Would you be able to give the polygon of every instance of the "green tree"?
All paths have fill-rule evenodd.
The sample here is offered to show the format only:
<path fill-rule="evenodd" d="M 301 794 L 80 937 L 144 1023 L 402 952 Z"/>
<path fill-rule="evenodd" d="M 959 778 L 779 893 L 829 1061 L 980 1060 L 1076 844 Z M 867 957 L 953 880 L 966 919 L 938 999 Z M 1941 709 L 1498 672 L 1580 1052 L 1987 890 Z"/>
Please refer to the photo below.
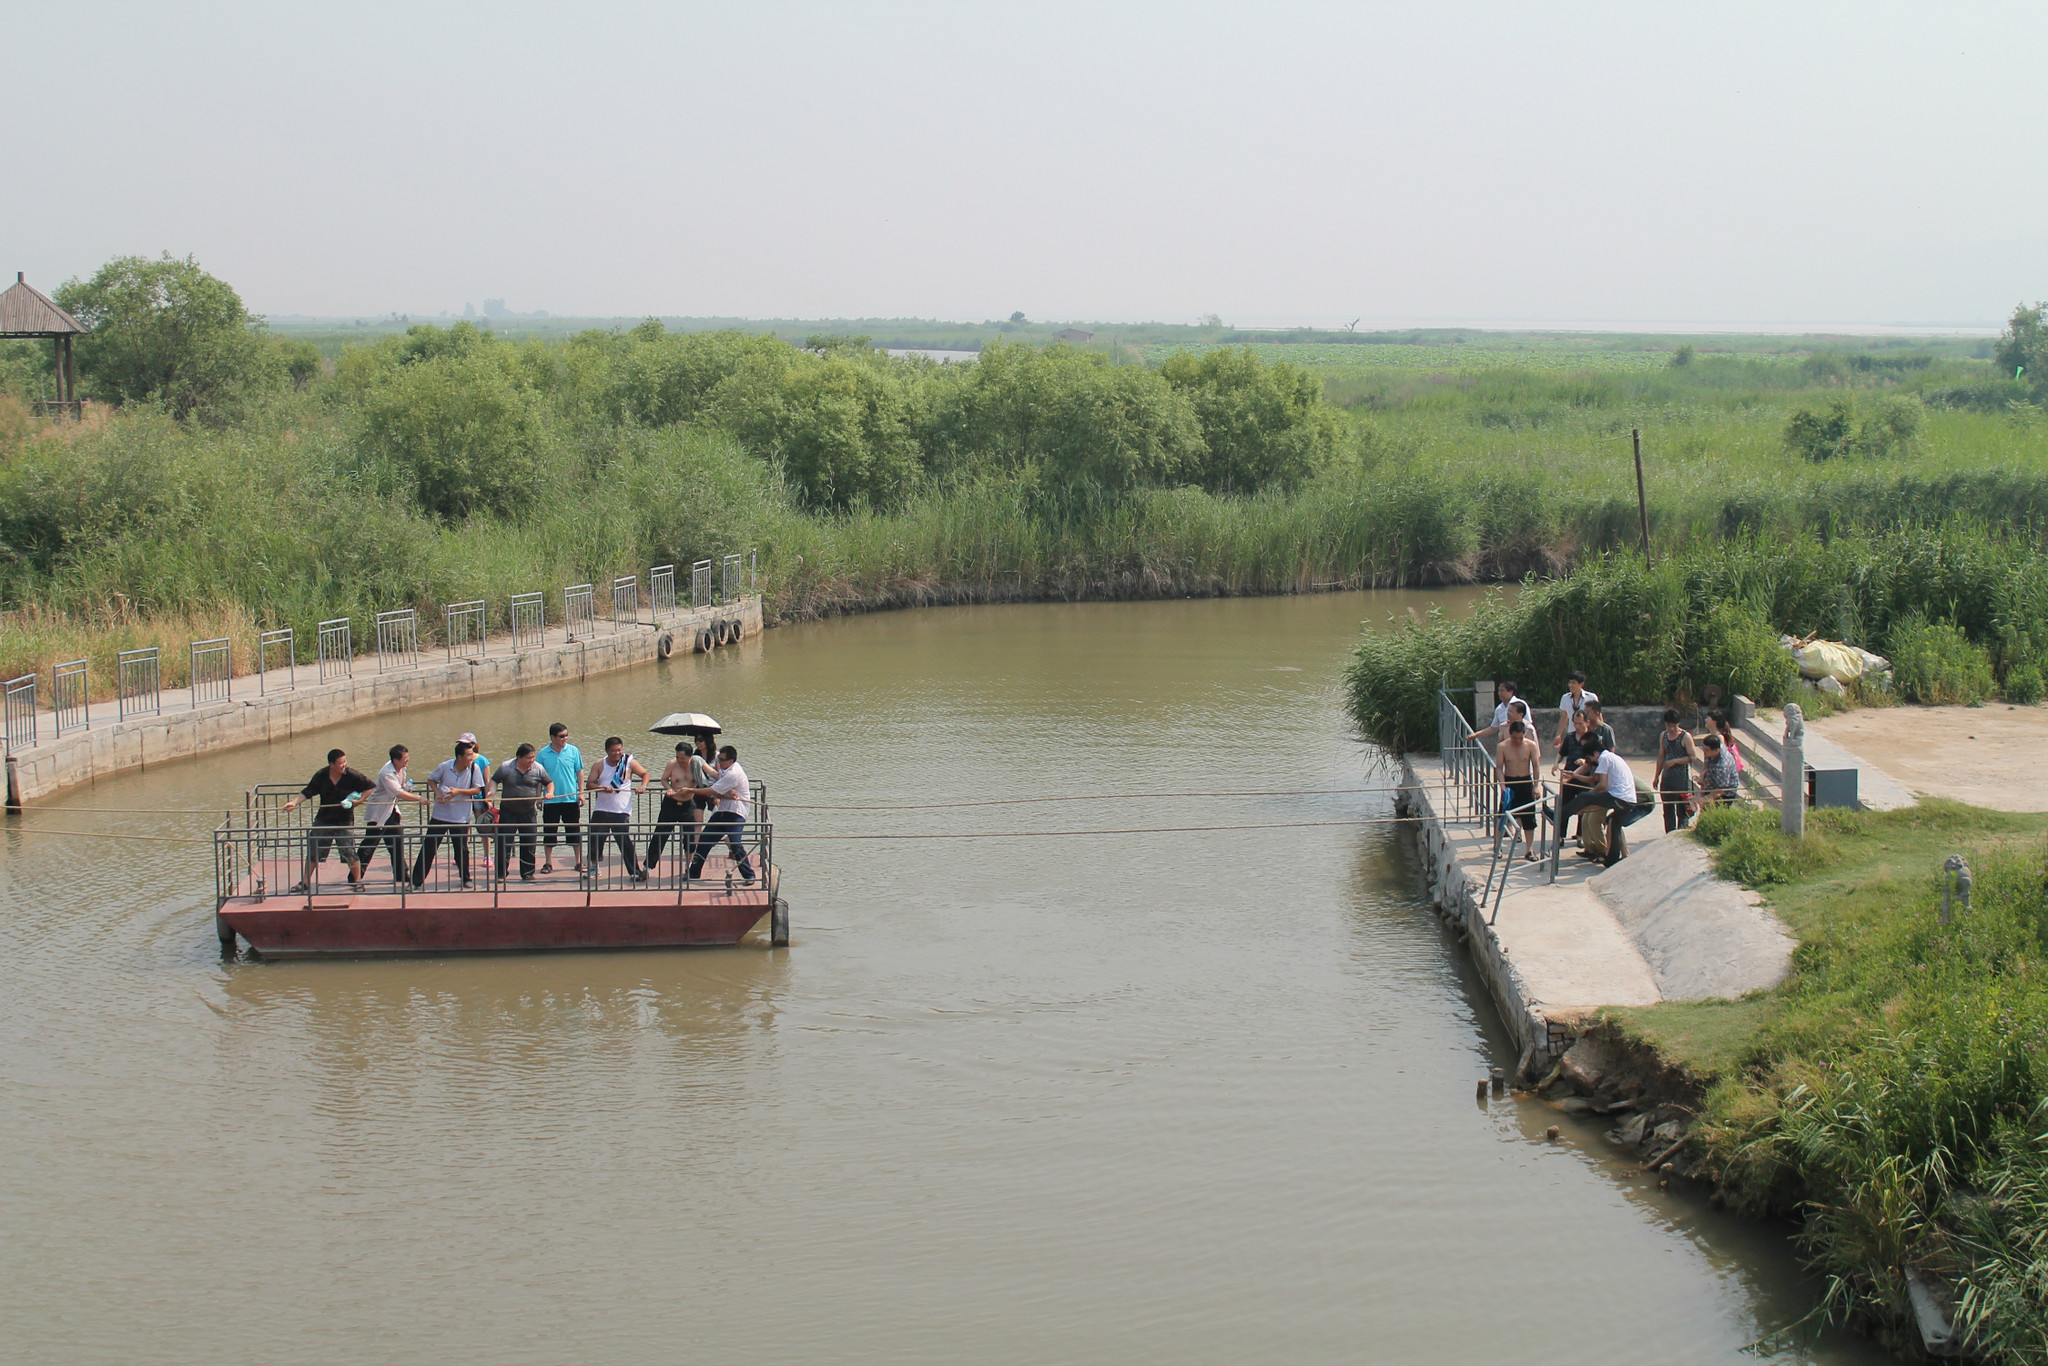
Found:
<path fill-rule="evenodd" d="M 1195 480 L 1211 493 L 1251 493 L 1265 488 L 1294 489 L 1326 465 L 1337 448 L 1341 425 L 1335 409 L 1324 400 L 1320 381 L 1313 374 L 1288 364 L 1264 365 L 1249 347 L 1213 350 L 1199 357 L 1183 352 L 1171 356 L 1159 370 L 1163 378 L 1192 401 L 1201 429 L 1206 453 L 1196 461 Z"/>
<path fill-rule="evenodd" d="M 78 364 L 90 390 L 118 401 L 155 400 L 178 417 L 195 416 L 216 424 L 232 419 L 252 396 L 281 386 L 286 372 L 284 358 L 264 343 L 261 320 L 250 315 L 233 287 L 204 271 L 192 257 L 177 259 L 167 253 L 159 260 L 123 256 L 105 263 L 90 281 L 69 280 L 57 290 L 56 301 L 92 331 L 76 343 Z"/>
<path fill-rule="evenodd" d="M 363 400 L 357 443 L 365 476 L 379 492 L 410 495 L 424 512 L 450 522 L 481 513 L 512 515 L 527 509 L 546 464 L 550 438 L 537 395 L 520 383 L 496 354 L 444 354 L 405 365 L 368 391 Z"/>
<path fill-rule="evenodd" d="M 1055 346 L 1042 352 L 1024 344 L 991 342 L 972 366 L 938 371 L 934 382 L 942 386 L 934 403 L 929 459 L 938 472 L 1007 472 L 1021 475 L 1039 504 L 1060 509 L 1120 496 L 1136 487 L 1180 483 L 1204 453 L 1200 424 L 1191 401 L 1156 372 L 1136 367 L 1110 367 L 1102 357 Z"/>
<path fill-rule="evenodd" d="M 2048 312 L 2048 302 L 2040 302 L 2030 307 L 2023 304 L 2016 307 L 1998 343 L 1995 358 L 2005 377 L 2011 378 L 2018 374 L 2032 386 L 2037 395 L 2048 395 L 2048 321 L 2044 321 L 2044 312 Z"/>
<path fill-rule="evenodd" d="M 842 510 L 858 506 L 891 507 L 901 502 L 923 472 L 917 434 L 917 392 L 903 371 L 871 360 L 867 348 L 836 348 L 821 356 L 778 344 L 779 350 L 757 350 L 714 388 L 705 407 L 706 420 L 730 432 L 781 470 L 789 485 L 812 507 Z"/>

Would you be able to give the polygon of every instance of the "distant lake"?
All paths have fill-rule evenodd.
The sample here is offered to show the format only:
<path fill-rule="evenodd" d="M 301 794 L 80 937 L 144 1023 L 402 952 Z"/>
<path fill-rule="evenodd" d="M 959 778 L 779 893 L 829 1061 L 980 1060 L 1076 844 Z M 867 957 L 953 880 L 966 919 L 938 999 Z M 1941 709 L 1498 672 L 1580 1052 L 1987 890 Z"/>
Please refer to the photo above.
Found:
<path fill-rule="evenodd" d="M 978 359 L 978 351 L 939 349 L 911 348 L 888 348 L 886 353 L 892 357 L 918 356 L 929 358 L 940 363 L 968 363 Z"/>

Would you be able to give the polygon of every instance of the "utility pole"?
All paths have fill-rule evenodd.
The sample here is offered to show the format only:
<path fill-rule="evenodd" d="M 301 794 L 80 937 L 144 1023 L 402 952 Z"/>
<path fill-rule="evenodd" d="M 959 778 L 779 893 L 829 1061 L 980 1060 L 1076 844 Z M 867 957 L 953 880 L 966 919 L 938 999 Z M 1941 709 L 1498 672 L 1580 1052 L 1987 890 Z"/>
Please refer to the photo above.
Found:
<path fill-rule="evenodd" d="M 1634 454 L 1636 481 L 1638 486 L 1639 520 L 1642 545 L 1646 568 L 1650 562 L 1650 543 L 1648 531 L 1646 502 L 1639 429 L 1633 427 L 1631 432 Z"/>

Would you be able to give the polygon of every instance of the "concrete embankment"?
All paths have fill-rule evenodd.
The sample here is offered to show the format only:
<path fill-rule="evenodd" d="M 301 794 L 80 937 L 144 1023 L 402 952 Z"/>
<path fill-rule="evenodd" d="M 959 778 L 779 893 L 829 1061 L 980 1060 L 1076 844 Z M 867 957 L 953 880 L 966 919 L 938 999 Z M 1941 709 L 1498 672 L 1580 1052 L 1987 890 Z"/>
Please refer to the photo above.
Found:
<path fill-rule="evenodd" d="M 1447 818 L 1441 765 L 1433 754 L 1406 755 L 1398 804 L 1416 832 L 1432 904 L 1462 937 L 1503 1018 L 1526 1057 L 1525 1071 L 1539 1071 L 1569 1048 L 1599 1007 L 1644 1006 L 1667 1000 L 1730 998 L 1777 985 L 1788 969 L 1795 940 L 1755 894 L 1715 877 L 1705 851 L 1688 839 L 1666 836 L 1655 815 L 1629 828 L 1630 857 L 1609 870 L 1566 853 L 1553 884 L 1546 863 L 1495 862 L 1491 820 Z"/>
<path fill-rule="evenodd" d="M 310 666 L 236 678 L 229 699 L 194 702 L 187 690 L 164 690 L 158 713 L 120 718 L 116 702 L 94 703 L 87 726 L 56 738 L 50 714 L 39 717 L 40 744 L 12 751 L 6 758 L 6 801 L 18 807 L 72 786 L 140 768 L 239 745 L 262 743 L 372 714 L 473 699 L 578 680 L 695 650 L 702 631 L 733 622 L 742 636 L 758 635 L 763 623 L 761 599 L 748 596 L 728 606 L 681 610 L 657 622 L 599 623 L 594 631 L 571 639 L 560 625 L 548 630 L 540 642 L 514 652 L 506 638 L 487 641 L 483 654 L 453 660 L 423 653 L 417 663 L 380 670 L 377 655 L 354 658 L 348 676 L 320 682 Z"/>

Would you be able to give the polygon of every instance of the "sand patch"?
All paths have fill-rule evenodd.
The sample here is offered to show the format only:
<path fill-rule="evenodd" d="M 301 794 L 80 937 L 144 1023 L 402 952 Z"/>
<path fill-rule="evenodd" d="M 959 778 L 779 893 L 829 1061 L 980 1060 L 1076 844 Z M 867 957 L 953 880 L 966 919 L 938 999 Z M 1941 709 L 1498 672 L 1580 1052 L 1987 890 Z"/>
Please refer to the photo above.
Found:
<path fill-rule="evenodd" d="M 1990 809 L 2018 812 L 2048 812 L 2048 706 L 2014 707 L 1996 701 L 1977 708 L 1904 706 L 1855 710 L 1809 723 L 1810 729 L 1885 772 L 1910 791 L 1954 799 Z"/>

